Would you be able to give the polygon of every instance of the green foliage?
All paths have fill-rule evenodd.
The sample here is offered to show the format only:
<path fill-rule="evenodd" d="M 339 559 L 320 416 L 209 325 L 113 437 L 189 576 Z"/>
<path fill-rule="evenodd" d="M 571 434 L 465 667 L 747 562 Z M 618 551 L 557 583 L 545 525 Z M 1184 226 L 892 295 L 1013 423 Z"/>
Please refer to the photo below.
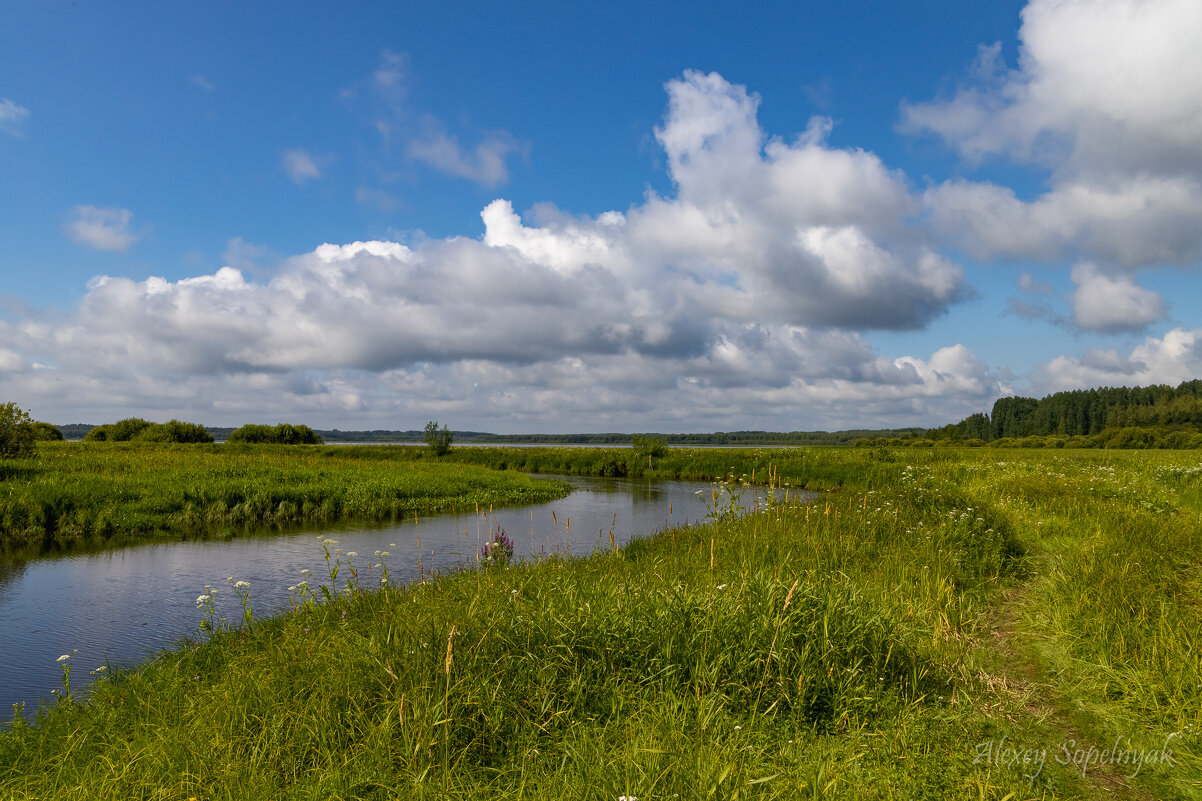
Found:
<path fill-rule="evenodd" d="M 213 437 L 204 426 L 172 419 L 166 423 L 154 423 L 141 418 L 126 418 L 115 423 L 97 426 L 88 431 L 84 438 L 84 442 L 125 442 L 129 441 L 171 443 L 213 443 Z"/>
<path fill-rule="evenodd" d="M 319 445 L 323 443 L 323 439 L 308 426 L 280 423 L 274 426 L 251 424 L 246 424 L 230 433 L 227 439 L 227 443 L 244 443 L 248 444 Z"/>
<path fill-rule="evenodd" d="M 31 423 L 31 429 L 33 437 L 35 441 L 62 441 L 64 437 L 63 433 L 58 427 L 48 423 L 35 421 Z"/>
<path fill-rule="evenodd" d="M 562 483 L 456 464 L 398 464 L 397 451 L 414 450 L 383 446 L 371 448 L 211 445 L 100 442 L 96 443 L 42 443 L 37 460 L 25 460 L 22 481 L 0 483 L 0 554 L 112 547 L 147 539 L 188 536 L 200 537 L 258 526 L 328 525 L 346 521 L 386 521 L 460 507 L 531 503 L 559 498 L 569 489 Z"/>
<path fill-rule="evenodd" d="M 33 452 L 35 438 L 33 424 L 27 413 L 11 401 L 0 405 L 0 458 L 6 459 L 27 456 Z"/>
<path fill-rule="evenodd" d="M 204 426 L 197 424 L 184 422 L 173 419 L 163 424 L 152 424 L 138 433 L 133 439 L 137 441 L 148 442 L 175 443 L 212 443 L 214 439 Z"/>
<path fill-rule="evenodd" d="M 626 474 L 630 476 L 642 476 L 645 471 L 653 466 L 653 459 L 667 456 L 668 448 L 666 441 L 661 437 L 650 435 L 634 435 L 631 439 L 631 450 L 628 457 L 626 468 Z"/>
<path fill-rule="evenodd" d="M 1193 448 L 1190 436 L 1169 436 L 1181 430 L 1202 435 L 1202 380 L 1182 382 L 1175 388 L 1168 386 L 1102 388 L 1055 393 L 1044 398 L 1006 397 L 995 401 L 991 417 L 980 413 L 972 415 L 960 422 L 926 432 L 933 439 L 961 442 L 972 439 L 1014 442 L 1021 447 Z"/>
<path fill-rule="evenodd" d="M 437 421 L 429 421 L 425 427 L 423 434 L 423 440 L 435 456 L 443 456 L 450 451 L 453 438 L 452 432 L 444 424 L 440 430 Z"/>

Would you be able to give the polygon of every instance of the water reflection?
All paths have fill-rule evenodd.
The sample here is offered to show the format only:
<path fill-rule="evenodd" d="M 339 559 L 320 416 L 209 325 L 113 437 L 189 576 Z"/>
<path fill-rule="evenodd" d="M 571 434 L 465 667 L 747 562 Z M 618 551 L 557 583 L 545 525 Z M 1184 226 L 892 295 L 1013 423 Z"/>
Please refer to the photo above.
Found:
<path fill-rule="evenodd" d="M 9 595 L 8 589 L 10 584 L 19 580 L 24 573 L 26 568 L 26 564 L 25 560 L 17 560 L 10 562 L 0 562 L 0 608 L 2 608 Z"/>

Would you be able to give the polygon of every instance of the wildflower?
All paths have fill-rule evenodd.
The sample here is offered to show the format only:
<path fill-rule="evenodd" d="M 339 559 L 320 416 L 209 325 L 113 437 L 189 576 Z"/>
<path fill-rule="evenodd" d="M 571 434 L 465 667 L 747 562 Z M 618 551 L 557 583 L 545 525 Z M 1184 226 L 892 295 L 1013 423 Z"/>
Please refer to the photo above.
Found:
<path fill-rule="evenodd" d="M 199 606 L 208 603 L 211 599 L 211 595 L 207 594 L 201 594 L 196 600 L 196 604 Z"/>
<path fill-rule="evenodd" d="M 348 558 L 353 558 L 358 556 L 357 552 L 353 551 L 350 551 L 345 554 Z"/>
<path fill-rule="evenodd" d="M 240 589 L 244 589 L 249 588 L 250 584 L 248 581 L 239 581 L 235 584 L 235 588 Z"/>
<path fill-rule="evenodd" d="M 72 655 L 70 654 L 64 654 L 57 658 L 57 662 L 63 662 L 70 659 Z"/>

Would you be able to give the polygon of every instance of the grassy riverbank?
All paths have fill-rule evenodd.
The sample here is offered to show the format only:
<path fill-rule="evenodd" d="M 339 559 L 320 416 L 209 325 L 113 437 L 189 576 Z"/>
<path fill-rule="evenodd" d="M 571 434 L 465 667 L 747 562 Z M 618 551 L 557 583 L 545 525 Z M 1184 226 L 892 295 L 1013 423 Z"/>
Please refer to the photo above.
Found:
<path fill-rule="evenodd" d="M 645 456 L 630 448 L 540 447 L 457 447 L 437 460 L 531 473 L 696 480 L 704 481 L 721 480 L 733 475 L 757 484 L 767 484 L 770 470 L 782 485 L 817 490 L 829 489 L 847 484 L 866 486 L 888 480 L 897 473 L 896 454 L 884 448 L 861 450 L 839 447 L 816 446 L 800 448 L 669 448 L 661 455 Z M 401 447 L 392 449 L 387 458 L 423 462 L 432 458 L 427 448 Z M 953 460 L 957 457 L 933 450 L 919 457 L 925 463 Z M 378 448 L 347 448 L 376 459 Z"/>
<path fill-rule="evenodd" d="M 613 552 L 442 576 L 413 587 L 341 594 L 334 602 L 300 603 L 293 613 L 232 630 L 101 681 L 86 705 L 66 700 L 0 735 L 0 797 L 23 798 L 233 799 L 238 798 L 640 798 L 1188 798 L 1201 796 L 1202 467 L 1187 453 L 953 451 L 860 454 L 864 484 L 848 462 L 844 489 L 810 505 L 780 504 L 736 520 L 724 495 L 708 525 L 666 531 Z"/>
<path fill-rule="evenodd" d="M 204 536 L 239 532 L 249 527 L 319 525 L 345 521 L 379 521 L 464 507 L 534 503 L 562 497 L 569 489 L 563 484 L 456 463 L 397 461 L 395 448 L 374 448 L 350 455 L 346 449 L 301 446 L 171 445 L 145 443 L 40 443 L 35 457 L 9 460 L 0 465 L 0 552 L 32 552 L 113 546 L 156 537 Z"/>

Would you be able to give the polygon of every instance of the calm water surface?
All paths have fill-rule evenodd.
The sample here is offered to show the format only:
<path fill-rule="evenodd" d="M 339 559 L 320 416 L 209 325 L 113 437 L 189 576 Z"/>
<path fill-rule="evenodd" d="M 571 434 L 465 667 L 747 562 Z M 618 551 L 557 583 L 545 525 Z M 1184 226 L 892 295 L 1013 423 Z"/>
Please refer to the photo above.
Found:
<path fill-rule="evenodd" d="M 300 534 L 265 534 L 228 540 L 153 544 L 94 554 L 34 560 L 0 566 L 0 719 L 8 720 L 13 703 L 25 702 L 27 716 L 62 683 L 58 656 L 74 651 L 72 689 L 85 687 L 93 669 L 110 661 L 114 667 L 132 665 L 199 632 L 196 599 L 207 583 L 218 590 L 219 611 L 232 621 L 242 614 L 228 577 L 250 583 L 250 598 L 257 618 L 288 607 L 288 587 L 302 578 L 302 569 L 311 569 L 313 586 L 329 582 L 319 538 L 331 537 L 344 552 L 355 552 L 363 586 L 369 585 L 365 569 L 377 551 L 387 551 L 392 583 L 415 581 L 421 572 L 445 571 L 475 560 L 480 544 L 488 539 L 490 527 L 503 526 L 519 557 L 548 552 L 587 554 L 599 546 L 608 547 L 611 527 L 618 544 L 672 525 L 702 520 L 708 510 L 696 491 L 709 486 L 692 482 L 614 480 L 566 477 L 577 488 L 569 497 L 546 504 L 495 510 L 492 514 L 437 515 L 385 526 L 350 528 Z"/>

